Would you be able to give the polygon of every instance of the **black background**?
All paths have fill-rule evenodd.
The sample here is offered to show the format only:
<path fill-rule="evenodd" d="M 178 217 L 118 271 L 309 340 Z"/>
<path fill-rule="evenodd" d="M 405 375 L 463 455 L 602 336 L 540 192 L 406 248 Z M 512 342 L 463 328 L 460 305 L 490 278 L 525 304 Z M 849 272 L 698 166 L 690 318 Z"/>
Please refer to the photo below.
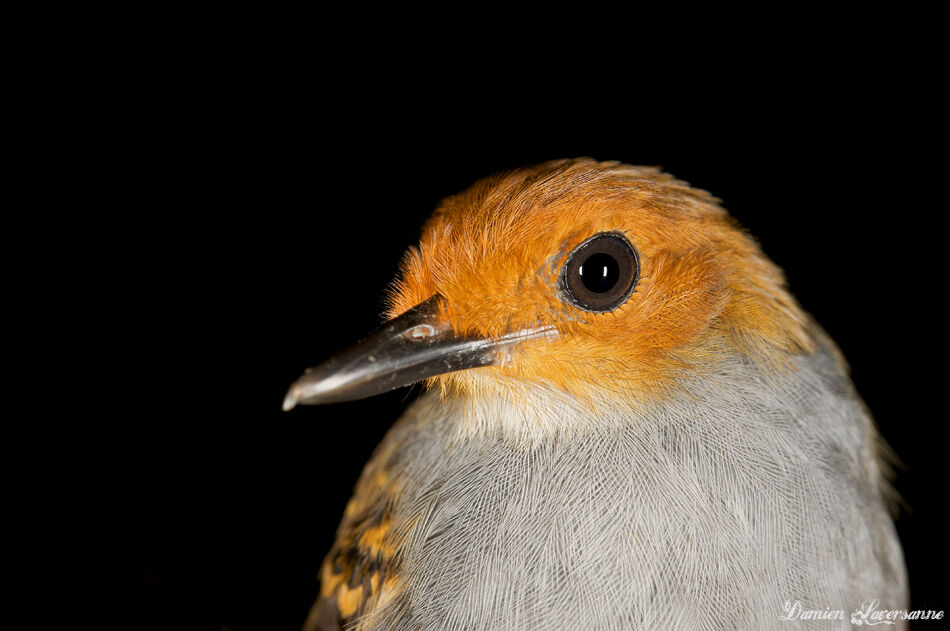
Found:
<path fill-rule="evenodd" d="M 69 513 L 92 527 L 106 586 L 92 602 L 127 629 L 291 629 L 299 626 L 316 593 L 316 574 L 361 467 L 413 392 L 401 391 L 361 402 L 280 412 L 282 396 L 292 379 L 380 322 L 383 291 L 437 201 L 496 171 L 556 158 L 584 156 L 658 166 L 718 196 L 787 274 L 792 291 L 838 342 L 852 365 L 854 381 L 904 465 L 896 483 L 908 506 L 897 522 L 908 562 L 914 608 L 946 608 L 944 572 L 948 562 L 942 517 L 945 498 L 943 257 L 942 130 L 926 52 L 876 39 L 854 40 L 835 30 L 782 39 L 773 51 L 769 32 L 713 62 L 705 56 L 718 37 L 705 38 L 685 61 L 672 60 L 672 48 L 611 53 L 577 45 L 565 26 L 541 45 L 531 9 L 512 15 L 491 12 L 479 22 L 492 36 L 465 36 L 476 56 L 439 65 L 453 33 L 432 25 L 418 35 L 401 29 L 414 18 L 337 33 L 339 15 L 166 16 L 155 30 L 144 17 L 107 37 L 78 38 L 55 62 L 64 79 L 57 93 L 55 157 L 76 210 L 61 220 L 65 233 L 88 235 L 75 262 L 58 273 L 70 303 L 82 306 L 70 336 L 90 365 L 101 399 L 91 420 L 54 426 L 62 446 L 86 453 L 80 471 L 61 477 Z M 517 42 L 511 52 L 489 54 L 499 41 Z"/>

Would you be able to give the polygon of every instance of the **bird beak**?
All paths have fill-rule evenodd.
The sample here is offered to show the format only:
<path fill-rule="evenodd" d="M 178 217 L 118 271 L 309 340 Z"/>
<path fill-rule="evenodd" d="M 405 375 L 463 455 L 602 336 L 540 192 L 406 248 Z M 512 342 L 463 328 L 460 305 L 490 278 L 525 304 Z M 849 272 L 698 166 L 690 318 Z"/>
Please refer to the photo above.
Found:
<path fill-rule="evenodd" d="M 541 327 L 508 334 L 498 338 L 467 337 L 455 334 L 449 324 L 439 320 L 439 306 L 443 298 L 438 294 L 383 324 L 352 346 L 319 365 L 309 369 L 291 385 L 282 405 L 285 412 L 300 404 L 312 405 L 357 400 L 393 390 L 436 375 L 472 368 L 502 364 L 509 356 L 508 350 L 527 339 L 556 336 L 554 327 Z"/>

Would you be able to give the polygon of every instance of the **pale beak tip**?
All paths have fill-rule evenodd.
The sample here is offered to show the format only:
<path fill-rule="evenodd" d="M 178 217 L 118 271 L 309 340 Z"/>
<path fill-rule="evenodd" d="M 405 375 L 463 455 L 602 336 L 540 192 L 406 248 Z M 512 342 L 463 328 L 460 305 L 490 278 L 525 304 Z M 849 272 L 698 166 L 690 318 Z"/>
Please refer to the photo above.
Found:
<path fill-rule="evenodd" d="M 285 412 L 293 409 L 298 403 L 300 396 L 300 391 L 298 386 L 292 386 L 288 391 L 283 401 L 282 408 Z"/>

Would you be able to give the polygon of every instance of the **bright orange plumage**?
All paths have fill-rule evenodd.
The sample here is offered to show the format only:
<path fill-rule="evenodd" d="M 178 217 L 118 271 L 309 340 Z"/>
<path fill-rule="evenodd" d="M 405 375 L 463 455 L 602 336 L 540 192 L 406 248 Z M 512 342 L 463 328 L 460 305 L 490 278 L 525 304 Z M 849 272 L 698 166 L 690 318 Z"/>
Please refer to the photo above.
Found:
<path fill-rule="evenodd" d="M 410 249 L 390 296 L 390 318 L 437 293 L 445 297 L 444 316 L 457 332 L 489 336 L 550 324 L 571 333 L 557 341 L 541 340 L 525 343 L 525 351 L 509 365 L 435 377 L 443 386 L 464 389 L 492 387 L 491 374 L 512 388 L 513 380 L 542 381 L 576 394 L 587 392 L 592 369 L 600 385 L 634 397 L 664 391 L 663 382 L 684 367 L 694 370 L 709 365 L 718 345 L 727 343 L 779 368 L 788 353 L 811 348 L 802 311 L 784 288 L 783 272 L 762 255 L 750 237 L 739 230 L 713 197 L 653 168 L 582 159 L 552 162 L 488 178 L 443 202 L 425 226 L 419 247 Z M 596 233 L 613 230 L 630 234 L 640 255 L 641 273 L 638 289 L 622 307 L 610 313 L 593 314 L 566 303 L 551 289 L 570 249 Z"/>

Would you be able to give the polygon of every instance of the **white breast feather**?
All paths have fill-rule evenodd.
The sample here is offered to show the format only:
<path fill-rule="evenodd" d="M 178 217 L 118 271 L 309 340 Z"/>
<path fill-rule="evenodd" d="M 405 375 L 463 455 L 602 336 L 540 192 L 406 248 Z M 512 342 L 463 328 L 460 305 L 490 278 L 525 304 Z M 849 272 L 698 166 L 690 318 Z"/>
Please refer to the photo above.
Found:
<path fill-rule="evenodd" d="M 865 600 L 879 598 L 881 607 L 906 608 L 907 588 L 901 549 L 882 496 L 873 424 L 831 352 L 821 352 L 782 376 L 765 378 L 753 361 L 738 356 L 724 359 L 713 376 L 681 383 L 679 392 L 643 414 L 618 409 L 597 418 L 586 418 L 584 409 L 552 390 L 540 393 L 530 408 L 493 398 L 476 407 L 468 400 L 442 401 L 432 392 L 417 400 L 385 440 L 398 446 L 388 468 L 402 479 L 405 492 L 394 505 L 395 535 L 403 540 L 396 558 L 403 592 L 363 620 L 360 628 L 394 630 L 683 629 L 851 629 L 849 621 L 779 621 L 784 602 L 799 600 L 806 608 L 856 610 Z M 555 428 L 538 437 L 536 426 Z"/>

